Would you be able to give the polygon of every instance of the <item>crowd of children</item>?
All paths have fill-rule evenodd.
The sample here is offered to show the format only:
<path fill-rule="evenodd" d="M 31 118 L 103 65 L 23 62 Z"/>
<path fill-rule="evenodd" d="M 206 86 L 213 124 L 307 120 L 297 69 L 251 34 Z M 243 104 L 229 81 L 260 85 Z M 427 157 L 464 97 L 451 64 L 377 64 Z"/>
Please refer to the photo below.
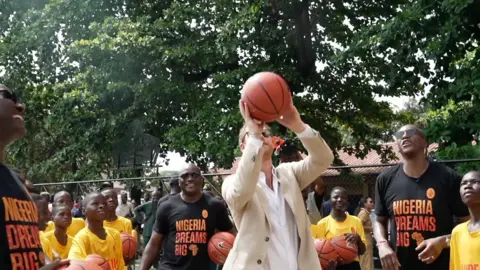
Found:
<path fill-rule="evenodd" d="M 125 264 L 123 256 L 122 241 L 120 235 L 122 232 L 130 234 L 136 238 L 136 231 L 132 229 L 132 224 L 131 220 L 116 215 L 116 209 L 118 205 L 117 193 L 112 188 L 108 188 L 98 192 L 91 193 L 86 195 L 82 202 L 83 213 L 86 219 L 72 217 L 72 211 L 73 203 L 71 195 L 67 191 L 62 191 L 55 194 L 52 206 L 51 213 L 48 208 L 48 202 L 44 197 L 37 194 L 31 194 L 32 198 L 36 205 L 38 212 L 39 219 L 40 239 L 43 251 L 48 261 L 60 259 L 78 259 L 85 260 L 89 254 L 97 254 L 104 258 L 109 264 L 111 269 L 125 269 Z"/>

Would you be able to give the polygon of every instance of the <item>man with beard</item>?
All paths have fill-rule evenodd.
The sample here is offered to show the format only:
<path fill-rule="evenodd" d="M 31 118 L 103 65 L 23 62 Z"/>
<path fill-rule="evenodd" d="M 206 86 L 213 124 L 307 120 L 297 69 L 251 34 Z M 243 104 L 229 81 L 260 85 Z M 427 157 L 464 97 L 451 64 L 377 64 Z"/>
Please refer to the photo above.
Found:
<path fill-rule="evenodd" d="M 403 163 L 386 169 L 379 175 L 376 183 L 375 208 L 376 220 L 374 224 L 374 233 L 383 269 L 388 270 L 398 269 L 433 270 L 449 270 L 449 242 L 450 234 L 454 226 L 453 216 L 457 216 L 461 222 L 468 219 L 468 210 L 461 200 L 459 192 L 461 177 L 451 169 L 441 164 L 429 161 L 426 156 L 428 143 L 422 130 L 414 125 L 406 125 L 394 134 L 399 150 L 404 160 Z M 387 229 L 389 219 L 391 223 L 391 231 L 390 242 L 388 242 Z"/>

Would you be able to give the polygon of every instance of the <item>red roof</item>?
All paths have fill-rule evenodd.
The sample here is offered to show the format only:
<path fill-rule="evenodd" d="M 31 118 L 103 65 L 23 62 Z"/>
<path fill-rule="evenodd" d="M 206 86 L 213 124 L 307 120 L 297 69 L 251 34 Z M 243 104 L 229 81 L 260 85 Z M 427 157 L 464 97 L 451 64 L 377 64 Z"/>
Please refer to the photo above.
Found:
<path fill-rule="evenodd" d="M 383 163 L 380 155 L 375 151 L 371 151 L 362 159 L 341 150 L 337 152 L 341 161 L 347 166 L 377 165 L 386 164 Z M 382 171 L 386 167 L 364 167 L 360 168 L 351 168 L 352 173 L 359 174 L 377 174 Z M 393 152 L 397 158 L 397 160 L 391 160 L 387 163 L 397 163 L 402 162 L 402 158 L 399 152 L 397 143 L 391 142 L 382 144 L 382 148 L 391 147 Z M 236 169 L 238 165 L 239 157 L 233 162 L 231 169 L 218 169 L 213 172 L 217 173 L 233 173 Z M 336 169 L 329 169 L 322 174 L 322 176 L 335 176 L 340 174 L 340 171 Z M 428 152 L 435 152 L 438 148 L 438 143 L 433 144 L 429 145 Z"/>
<path fill-rule="evenodd" d="M 394 142 L 390 142 L 382 144 L 382 148 L 391 147 L 393 152 L 397 158 L 396 160 L 390 160 L 386 163 L 383 163 L 380 155 L 375 151 L 371 151 L 362 159 L 343 151 L 343 150 L 338 151 L 339 158 L 347 166 L 377 165 L 393 163 L 399 163 L 403 161 L 403 159 L 400 153 L 398 148 L 398 144 Z M 359 168 L 351 168 L 352 173 L 359 174 L 377 174 L 381 172 L 385 167 L 363 167 Z M 341 171 L 334 169 L 329 169 L 323 173 L 323 176 L 332 176 L 339 175 Z M 438 147 L 438 143 L 434 143 L 429 145 L 428 149 L 428 153 L 437 151 Z"/>

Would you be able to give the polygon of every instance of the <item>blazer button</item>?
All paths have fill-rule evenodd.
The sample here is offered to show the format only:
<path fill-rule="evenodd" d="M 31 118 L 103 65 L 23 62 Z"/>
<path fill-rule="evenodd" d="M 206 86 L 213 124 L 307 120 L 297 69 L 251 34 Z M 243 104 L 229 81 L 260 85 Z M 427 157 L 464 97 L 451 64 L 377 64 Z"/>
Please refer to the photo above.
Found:
<path fill-rule="evenodd" d="M 265 241 L 268 242 L 269 241 L 269 237 L 265 237 Z"/>
<path fill-rule="evenodd" d="M 261 264 L 263 262 L 261 260 L 257 260 L 257 264 Z"/>

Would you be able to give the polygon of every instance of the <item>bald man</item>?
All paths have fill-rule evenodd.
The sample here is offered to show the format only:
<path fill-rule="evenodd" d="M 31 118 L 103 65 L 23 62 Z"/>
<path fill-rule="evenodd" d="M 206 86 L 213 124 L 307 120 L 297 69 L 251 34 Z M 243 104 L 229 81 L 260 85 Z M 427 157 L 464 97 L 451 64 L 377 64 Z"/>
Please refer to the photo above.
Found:
<path fill-rule="evenodd" d="M 180 193 L 172 196 L 167 200 L 161 203 L 156 213 L 156 219 L 151 238 L 145 249 L 140 269 L 144 270 L 148 270 L 154 262 L 157 257 L 158 251 L 163 247 L 164 253 L 158 269 L 181 270 L 210 269 L 211 263 L 207 249 L 207 243 L 216 231 L 229 231 L 233 233 L 233 225 L 228 216 L 226 206 L 218 200 L 203 191 L 204 179 L 199 168 L 192 164 L 188 164 L 181 172 L 179 180 L 181 191 Z"/>

